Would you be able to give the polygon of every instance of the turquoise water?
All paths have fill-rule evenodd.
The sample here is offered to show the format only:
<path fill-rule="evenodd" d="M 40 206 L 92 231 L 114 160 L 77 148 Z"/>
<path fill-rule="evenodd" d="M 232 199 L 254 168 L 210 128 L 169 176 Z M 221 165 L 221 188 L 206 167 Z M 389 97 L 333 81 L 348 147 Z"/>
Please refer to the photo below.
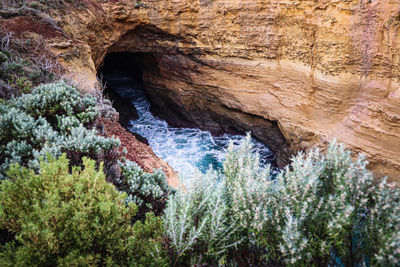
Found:
<path fill-rule="evenodd" d="M 168 162 L 170 166 L 179 172 L 181 179 L 185 184 L 197 169 L 204 173 L 208 168 L 220 169 L 225 156 L 225 151 L 229 143 L 239 144 L 246 137 L 243 135 L 237 135 L 225 134 L 219 137 L 213 136 L 209 132 L 194 128 L 178 128 L 169 126 L 167 122 L 156 117 L 150 112 L 150 104 L 143 91 L 139 89 L 134 80 L 127 76 L 113 74 L 113 75 L 104 77 L 107 82 L 107 85 L 123 97 L 130 99 L 138 111 L 139 119 L 132 121 L 128 129 L 132 132 L 139 134 L 148 140 L 149 144 L 157 156 Z M 268 147 L 256 139 L 252 139 L 254 147 L 254 151 L 260 154 L 262 165 L 274 161 L 274 155 Z"/>

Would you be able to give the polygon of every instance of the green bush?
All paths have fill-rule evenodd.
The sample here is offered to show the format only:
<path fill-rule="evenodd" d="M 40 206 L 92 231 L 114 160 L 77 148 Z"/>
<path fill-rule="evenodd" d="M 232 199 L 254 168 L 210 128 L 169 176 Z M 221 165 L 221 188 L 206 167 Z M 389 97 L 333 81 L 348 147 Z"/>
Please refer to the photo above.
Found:
<path fill-rule="evenodd" d="M 56 71 L 56 67 L 55 63 L 48 66 L 53 66 L 54 70 L 49 67 L 47 69 L 43 67 L 37 62 L 33 62 L 32 59 L 24 60 L 18 53 L 13 50 L 8 51 L 0 51 L 0 80 L 9 85 L 13 89 L 6 94 L 3 92 L 0 96 L 9 98 L 18 96 L 24 93 L 30 92 L 31 88 L 42 83 L 46 83 L 54 81 L 57 75 L 51 71 Z M 18 43 L 18 44 L 22 43 L 22 40 L 11 40 L 12 44 Z M 29 46 L 29 39 L 27 39 L 25 44 L 21 47 Z M 0 39 L 2 34 L 0 33 Z"/>
<path fill-rule="evenodd" d="M 395 265 L 399 264 L 400 254 L 400 238 L 398 230 L 400 226 L 400 189 L 386 183 L 386 178 L 376 182 L 371 172 L 366 168 L 367 162 L 364 156 L 360 155 L 354 160 L 352 153 L 343 146 L 332 142 L 324 155 L 317 150 L 312 150 L 305 154 L 301 153 L 293 159 L 293 163 L 272 182 L 266 185 L 270 188 L 268 201 L 260 202 L 260 208 L 265 211 L 259 215 L 263 220 L 257 220 L 259 227 L 253 227 L 258 233 L 261 243 L 267 247 L 268 256 L 273 259 L 280 257 L 286 264 L 303 264 L 308 265 L 318 263 L 325 265 L 330 264 L 333 259 L 332 255 L 336 255 L 346 267 L 371 262 L 374 266 L 384 264 Z M 270 244 L 278 244 L 272 248 Z"/>
<path fill-rule="evenodd" d="M 1 64 L 7 61 L 8 60 L 8 56 L 4 53 L 1 51 L 0 52 L 0 64 Z"/>
<path fill-rule="evenodd" d="M 41 162 L 40 175 L 19 165 L 12 165 L 7 174 L 11 179 L 2 181 L 0 188 L 0 229 L 6 229 L 15 235 L 15 240 L 4 245 L 0 257 L 0 266 L 7 266 L 124 266 L 167 266 L 167 261 L 160 242 L 162 238 L 162 225 L 159 219 L 150 214 L 144 223 L 137 222 L 132 226 L 132 218 L 135 214 L 137 209 L 133 203 L 126 205 L 126 194 L 117 192 L 113 185 L 106 182 L 102 170 L 96 171 L 94 160 L 84 159 L 84 170 L 75 166 L 69 174 L 69 164 L 64 154 L 60 159 L 56 160 L 49 157 L 48 162 Z"/>
<path fill-rule="evenodd" d="M 55 84 L 49 84 L 36 87 L 31 94 L 27 94 L 0 104 L 0 178 L 4 177 L 4 173 L 12 163 L 17 163 L 39 170 L 39 158 L 50 154 L 57 157 L 66 152 L 73 165 L 80 165 L 83 156 L 91 157 L 99 162 L 104 160 L 119 144 L 118 140 L 98 136 L 95 129 L 90 130 L 97 115 L 96 106 L 96 100 L 90 95 L 83 96 L 72 87 L 62 82 Z"/>
<path fill-rule="evenodd" d="M 128 160 L 119 164 L 122 171 L 123 185 L 119 188 L 128 194 L 128 200 L 136 204 L 140 208 L 137 215 L 141 220 L 147 212 L 152 212 L 157 216 L 163 213 L 168 195 L 174 193 L 174 189 L 168 185 L 165 175 L 161 169 L 156 170 L 152 173 L 147 173 L 137 164 Z"/>
<path fill-rule="evenodd" d="M 213 179 L 208 178 L 210 174 L 198 176 L 196 186 L 190 189 L 188 194 L 178 193 L 169 199 L 165 213 L 164 221 L 174 254 L 174 259 L 179 259 L 186 255 L 185 262 L 198 262 L 215 264 L 217 260 L 235 264 L 317 266 L 335 265 L 335 261 L 340 261 L 346 266 L 362 265 L 366 264 L 395 266 L 400 264 L 400 188 L 387 184 L 385 178 L 376 183 L 371 172 L 366 169 L 367 162 L 362 155 L 353 161 L 352 153 L 340 145 L 332 143 L 325 154 L 313 149 L 306 154 L 302 153 L 295 157 L 290 165 L 275 178 L 271 179 L 269 167 L 261 169 L 257 155 L 251 154 L 251 144 L 249 139 L 237 149 L 229 147 L 222 175 L 213 174 Z M 224 238 L 219 237 L 218 231 L 210 231 L 210 225 L 219 225 Z M 222 203 L 212 206 L 217 201 L 212 199 L 221 199 Z M 212 237 L 211 232 L 218 233 Z M 209 251 L 218 253 L 214 255 Z"/>
<path fill-rule="evenodd" d="M 205 263 L 215 266 L 226 263 L 228 249 L 234 248 L 242 242 L 244 238 L 239 233 L 239 229 L 235 223 L 232 223 L 227 215 L 229 211 L 224 198 L 224 184 L 218 181 L 218 173 L 211 171 L 205 174 L 198 173 L 187 192 L 177 191 L 174 195 L 170 195 L 163 219 L 167 234 L 170 240 L 170 244 L 174 251 L 172 261 L 182 266 L 193 265 L 197 263 Z"/>

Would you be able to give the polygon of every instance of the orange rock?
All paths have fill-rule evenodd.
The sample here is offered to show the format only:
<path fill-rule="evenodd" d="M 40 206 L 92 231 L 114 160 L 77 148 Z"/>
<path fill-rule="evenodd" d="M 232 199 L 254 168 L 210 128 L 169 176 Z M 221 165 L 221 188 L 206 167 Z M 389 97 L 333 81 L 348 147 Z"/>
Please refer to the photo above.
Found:
<path fill-rule="evenodd" d="M 64 57 L 63 64 L 69 68 L 76 78 L 91 88 L 97 83 L 96 72 L 107 53 L 118 51 L 153 53 L 157 65 L 153 70 L 144 73 L 145 82 L 152 87 L 153 95 L 158 92 L 186 110 L 193 108 L 201 109 L 197 103 L 202 102 L 216 104 L 215 112 L 232 110 L 256 116 L 268 122 L 275 123 L 288 144 L 287 151 L 293 152 L 315 146 L 325 147 L 327 142 L 335 138 L 358 152 L 364 152 L 371 162 L 370 166 L 378 175 L 389 175 L 392 180 L 400 181 L 400 37 L 400 6 L 398 1 L 381 0 L 372 2 L 355 0 L 341 1 L 297 1 L 275 0 L 258 1 L 254 0 L 203 1 L 177 0 L 143 1 L 148 8 L 136 8 L 131 0 L 115 1 L 96 1 L 96 8 L 74 10 L 58 18 L 63 29 L 72 39 L 73 47 L 62 49 L 54 48 L 54 52 L 61 55 L 78 51 L 74 57 Z"/>
<path fill-rule="evenodd" d="M 152 173 L 154 169 L 161 168 L 166 175 L 167 181 L 171 187 L 177 188 L 182 186 L 179 180 L 177 173 L 164 161 L 156 156 L 150 147 L 147 145 L 138 141 L 131 133 L 126 130 L 117 122 L 112 121 L 104 118 L 99 118 L 99 124 L 102 124 L 104 127 L 105 136 L 118 138 L 121 142 L 121 151 L 125 147 L 127 151 L 125 158 L 134 162 L 135 162 L 142 167 L 144 171 Z"/>

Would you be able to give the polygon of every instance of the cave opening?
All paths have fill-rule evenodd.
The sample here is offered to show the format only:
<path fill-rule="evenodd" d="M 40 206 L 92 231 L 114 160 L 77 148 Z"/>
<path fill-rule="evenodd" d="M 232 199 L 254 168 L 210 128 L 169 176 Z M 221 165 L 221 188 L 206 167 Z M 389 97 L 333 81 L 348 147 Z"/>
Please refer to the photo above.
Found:
<path fill-rule="evenodd" d="M 105 88 L 104 94 L 106 94 L 113 102 L 119 113 L 123 113 L 128 111 L 123 109 L 119 110 L 120 106 L 120 101 L 127 100 L 131 101 L 133 92 L 137 90 L 141 90 L 144 91 L 143 74 L 145 71 L 149 71 L 150 68 L 156 66 L 154 57 L 150 54 L 144 53 L 135 53 L 121 52 L 119 53 L 111 53 L 106 56 L 101 67 L 98 72 L 100 80 L 101 80 Z"/>
<path fill-rule="evenodd" d="M 163 88 L 165 80 L 159 79 L 162 74 L 168 76 L 169 72 L 184 73 L 176 70 L 173 65 L 160 67 L 159 62 L 162 55 L 143 53 L 114 52 L 107 55 L 99 71 L 99 75 L 105 85 L 105 94 L 112 100 L 114 108 L 119 112 L 121 125 L 149 144 L 155 153 L 166 161 L 176 170 L 183 174 L 193 174 L 196 168 L 202 171 L 206 171 L 210 165 L 217 170 L 221 168 L 228 142 L 240 143 L 245 137 L 244 133 L 246 129 L 239 129 L 229 122 L 222 128 L 208 115 L 204 112 L 204 118 L 197 120 L 199 112 L 193 113 L 172 100 L 166 95 L 167 89 Z M 275 155 L 267 146 L 257 139 L 253 139 L 254 149 L 261 155 L 262 163 L 275 163 Z M 213 123 L 219 127 L 217 132 L 209 131 Z M 202 128 L 201 122 L 210 119 Z"/>
<path fill-rule="evenodd" d="M 150 109 L 153 114 L 165 120 L 170 124 L 176 127 L 194 128 L 192 127 L 206 128 L 201 126 L 196 123 L 196 119 L 191 117 L 189 113 L 181 106 L 164 95 L 167 91 L 162 89 L 163 85 L 154 83 L 154 77 L 160 77 L 161 75 L 157 59 L 163 56 L 157 54 L 138 52 L 112 52 L 106 56 L 101 67 L 98 72 L 101 79 L 106 88 L 104 92 L 114 104 L 114 106 L 120 115 L 120 124 L 126 128 L 131 120 L 137 118 L 135 107 L 131 104 L 134 100 L 138 91 L 145 94 L 150 104 Z M 215 134 L 217 132 L 211 128 L 205 129 Z M 173 68 L 173 64 L 167 67 L 170 72 Z M 219 129 L 218 133 L 222 133 Z M 242 133 L 237 131 L 234 133 Z"/>
<path fill-rule="evenodd" d="M 134 80 L 140 84 L 143 84 L 142 76 L 144 71 L 149 71 L 156 66 L 155 58 L 152 54 L 148 53 L 140 53 L 118 52 L 113 52 L 106 56 L 100 69 L 98 74 L 105 76 L 116 76 L 120 75 L 130 76 Z"/>

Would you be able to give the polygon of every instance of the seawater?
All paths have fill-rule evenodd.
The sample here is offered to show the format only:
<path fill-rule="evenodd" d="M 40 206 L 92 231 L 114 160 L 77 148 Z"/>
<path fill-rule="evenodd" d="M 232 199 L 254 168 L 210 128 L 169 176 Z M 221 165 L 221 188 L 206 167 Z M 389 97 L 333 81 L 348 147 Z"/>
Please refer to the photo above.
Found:
<path fill-rule="evenodd" d="M 210 132 L 201 130 L 196 128 L 178 128 L 170 126 L 167 122 L 154 116 L 150 111 L 150 103 L 147 98 L 139 83 L 130 77 L 122 74 L 104 75 L 105 84 L 121 96 L 121 97 L 130 99 L 138 111 L 139 119 L 131 121 L 128 130 L 144 137 L 148 140 L 150 146 L 157 156 L 168 162 L 171 167 L 178 172 L 183 183 L 186 184 L 196 171 L 206 172 L 210 168 L 218 170 L 222 168 L 222 165 L 225 158 L 226 150 L 231 141 L 234 145 L 238 145 L 245 139 L 245 135 L 239 135 L 225 134 L 221 136 L 212 136 Z M 274 154 L 267 146 L 258 140 L 253 138 L 252 140 L 254 153 L 259 153 L 262 164 L 266 164 L 274 161 Z"/>

